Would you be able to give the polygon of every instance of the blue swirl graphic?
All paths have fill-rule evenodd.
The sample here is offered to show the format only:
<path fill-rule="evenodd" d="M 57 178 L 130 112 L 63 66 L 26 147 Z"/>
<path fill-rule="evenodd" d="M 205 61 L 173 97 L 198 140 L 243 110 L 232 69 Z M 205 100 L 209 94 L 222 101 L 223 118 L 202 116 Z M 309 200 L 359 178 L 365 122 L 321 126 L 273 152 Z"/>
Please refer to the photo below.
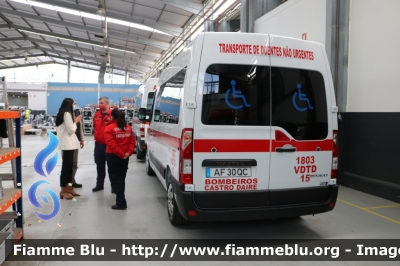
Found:
<path fill-rule="evenodd" d="M 46 175 L 43 170 L 43 165 L 45 158 L 51 154 L 57 147 L 59 143 L 59 142 L 57 138 L 52 132 L 48 130 L 48 132 L 50 140 L 48 145 L 43 149 L 39 152 L 35 159 L 34 164 L 34 168 L 36 172 L 42 176 L 46 177 Z M 58 158 L 58 153 L 57 153 L 51 158 L 50 158 L 46 164 L 46 168 L 47 174 L 50 174 L 56 165 Z"/>
<path fill-rule="evenodd" d="M 42 195 L 41 197 L 44 202 L 47 203 L 48 203 L 48 199 L 47 198 L 45 195 Z"/>
<path fill-rule="evenodd" d="M 40 219 L 44 220 L 48 220 L 56 216 L 58 213 L 60 209 L 60 202 L 56 194 L 52 190 L 48 189 L 44 189 L 50 196 L 52 200 L 54 205 L 53 207 L 53 211 L 49 214 L 42 214 L 38 212 L 35 211 L 35 213 Z M 36 192 L 39 186 L 43 184 L 51 184 L 47 181 L 45 180 L 40 180 L 32 185 L 29 190 L 28 193 L 28 197 L 30 201 L 35 207 L 43 209 L 44 208 L 38 201 L 36 197 Z M 49 202 L 46 196 L 42 195 L 41 197 L 44 202 L 47 203 Z"/>

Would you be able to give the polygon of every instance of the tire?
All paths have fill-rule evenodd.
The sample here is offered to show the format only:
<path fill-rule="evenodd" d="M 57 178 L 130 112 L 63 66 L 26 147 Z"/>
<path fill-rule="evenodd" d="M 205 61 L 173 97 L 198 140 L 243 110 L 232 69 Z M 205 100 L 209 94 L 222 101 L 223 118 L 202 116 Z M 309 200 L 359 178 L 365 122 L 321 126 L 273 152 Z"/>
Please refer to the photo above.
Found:
<path fill-rule="evenodd" d="M 136 157 L 138 160 L 142 160 L 145 159 L 146 153 L 146 151 L 142 151 L 137 148 L 135 149 L 137 149 L 136 153 Z"/>
<path fill-rule="evenodd" d="M 149 160 L 149 158 L 148 151 L 146 152 L 145 161 L 146 172 L 149 176 L 153 176 L 155 175 L 154 171 L 151 166 Z"/>
<path fill-rule="evenodd" d="M 167 190 L 167 206 L 168 216 L 171 224 L 175 226 L 178 226 L 183 225 L 188 223 L 188 222 L 180 213 L 178 208 L 174 197 L 174 193 L 172 184 L 168 181 Z"/>

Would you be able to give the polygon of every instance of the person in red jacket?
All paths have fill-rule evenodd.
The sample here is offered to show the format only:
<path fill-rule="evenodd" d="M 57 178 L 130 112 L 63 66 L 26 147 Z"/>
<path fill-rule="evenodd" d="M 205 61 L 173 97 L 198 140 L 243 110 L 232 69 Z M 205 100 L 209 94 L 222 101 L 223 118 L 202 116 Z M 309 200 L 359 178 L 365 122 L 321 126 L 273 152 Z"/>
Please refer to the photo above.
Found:
<path fill-rule="evenodd" d="M 109 107 L 109 99 L 106 97 L 101 97 L 99 100 L 99 105 L 100 111 L 96 112 L 93 118 L 94 136 L 95 141 L 94 158 L 97 167 L 97 171 L 96 186 L 91 190 L 94 192 L 104 189 L 104 182 L 106 174 L 106 145 L 104 135 L 104 130 L 106 126 L 110 120 L 111 109 Z"/>
<path fill-rule="evenodd" d="M 104 132 L 106 145 L 106 153 L 108 172 L 111 183 L 112 190 L 116 195 L 116 204 L 111 207 L 114 209 L 123 210 L 127 208 L 127 205 L 125 197 L 125 179 L 128 168 L 129 158 L 132 155 L 136 145 L 136 141 L 133 135 L 131 127 L 125 122 L 125 113 L 117 109 L 113 109 L 111 112 L 111 120 L 106 127 Z"/>

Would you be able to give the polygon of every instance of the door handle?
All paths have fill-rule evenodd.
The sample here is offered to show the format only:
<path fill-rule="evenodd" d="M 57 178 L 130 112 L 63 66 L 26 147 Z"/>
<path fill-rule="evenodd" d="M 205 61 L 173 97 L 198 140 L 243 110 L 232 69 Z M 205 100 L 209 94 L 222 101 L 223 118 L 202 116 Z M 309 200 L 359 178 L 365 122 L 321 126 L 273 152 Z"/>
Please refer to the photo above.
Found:
<path fill-rule="evenodd" d="M 276 152 L 280 152 L 280 153 L 284 152 L 288 153 L 297 151 L 296 150 L 296 148 L 292 147 L 288 147 L 290 148 L 276 148 Z"/>

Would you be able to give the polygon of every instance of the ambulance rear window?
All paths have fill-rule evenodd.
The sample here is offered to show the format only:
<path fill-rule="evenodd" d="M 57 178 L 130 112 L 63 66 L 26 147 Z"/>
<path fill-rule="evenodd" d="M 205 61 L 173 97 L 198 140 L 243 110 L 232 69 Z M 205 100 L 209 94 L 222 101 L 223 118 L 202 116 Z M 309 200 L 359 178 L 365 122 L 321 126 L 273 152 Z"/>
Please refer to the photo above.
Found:
<path fill-rule="evenodd" d="M 258 126 L 266 126 L 270 125 L 270 107 L 269 74 L 269 67 L 263 66 L 241 65 L 237 65 L 215 64 L 208 67 L 204 80 L 202 114 L 202 123 L 206 125 L 223 125 Z"/>
<path fill-rule="evenodd" d="M 134 112 L 134 117 L 138 117 L 138 112 L 141 107 L 142 99 L 143 94 L 138 93 L 135 99 L 134 106 L 135 114 Z"/>
<path fill-rule="evenodd" d="M 294 138 L 299 140 L 322 139 L 326 138 L 328 133 L 326 96 L 323 76 L 316 71 L 288 68 L 271 67 L 267 66 L 214 64 L 208 67 L 204 79 L 202 111 L 202 123 L 206 125 L 215 125 L 224 126 L 228 125 L 243 126 L 275 126 L 283 128 Z"/>
<path fill-rule="evenodd" d="M 148 95 L 147 101 L 146 110 L 151 110 L 153 104 L 154 98 L 154 92 L 149 92 Z"/>

